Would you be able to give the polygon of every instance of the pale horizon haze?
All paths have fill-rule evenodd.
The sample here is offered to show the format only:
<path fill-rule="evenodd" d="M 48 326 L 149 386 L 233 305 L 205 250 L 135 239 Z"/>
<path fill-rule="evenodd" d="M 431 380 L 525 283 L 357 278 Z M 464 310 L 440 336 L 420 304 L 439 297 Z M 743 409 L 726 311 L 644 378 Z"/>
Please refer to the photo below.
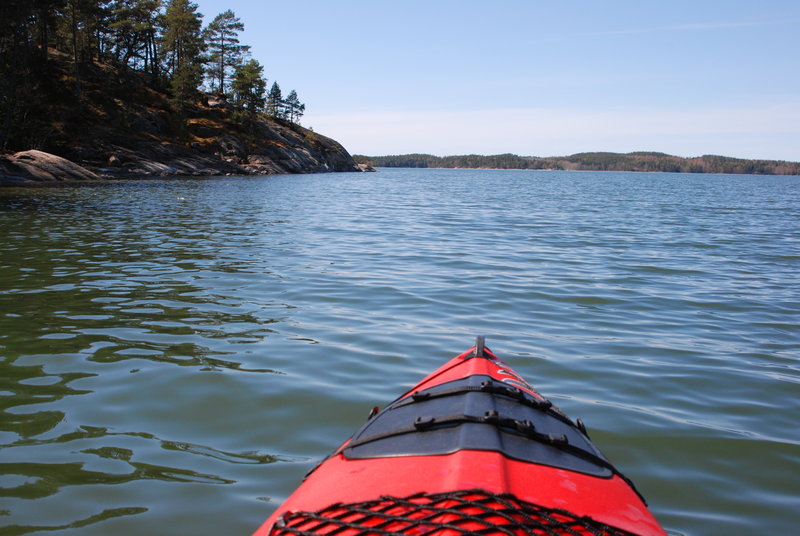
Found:
<path fill-rule="evenodd" d="M 743 158 L 800 161 L 800 0 L 729 1 L 576 1 L 500 0 L 496 2 L 437 0 L 396 2 L 297 0 L 290 2 L 234 0 L 198 0 L 206 25 L 218 14 L 230 8 L 246 26 L 239 41 L 251 46 L 251 56 L 262 64 L 269 86 L 277 80 L 285 96 L 294 88 L 307 109 L 301 124 L 342 143 L 350 153 L 374 156 L 413 153 L 440 155 L 513 153 L 524 156 L 560 156 L 589 151 L 658 151 L 686 157 L 714 154 Z"/>

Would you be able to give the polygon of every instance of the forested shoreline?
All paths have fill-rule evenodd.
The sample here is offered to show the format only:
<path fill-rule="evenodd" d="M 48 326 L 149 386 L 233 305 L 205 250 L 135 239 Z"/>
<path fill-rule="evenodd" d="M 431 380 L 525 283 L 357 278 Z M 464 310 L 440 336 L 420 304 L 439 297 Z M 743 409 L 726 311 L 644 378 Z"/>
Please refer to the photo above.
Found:
<path fill-rule="evenodd" d="M 245 25 L 230 9 L 216 15 L 206 25 L 197 5 L 187 0 L 5 0 L 0 3 L 0 184 L 149 176 L 299 173 L 360 170 L 350 155 L 339 143 L 298 124 L 306 109 L 294 89 L 285 98 L 276 80 L 269 89 L 264 66 L 250 56 L 249 47 L 238 40 Z"/>
<path fill-rule="evenodd" d="M 353 155 L 358 163 L 381 167 L 506 169 L 559 170 L 663 172 L 694 173 L 794 175 L 800 175 L 800 163 L 769 160 L 751 160 L 712 155 L 689 158 L 680 157 L 657 152 L 634 152 L 625 154 L 606 152 L 590 152 L 561 157 L 525 157 L 512 154 L 488 155 L 461 155 L 440 157 L 428 154 L 416 154 L 377 156 Z"/>
<path fill-rule="evenodd" d="M 218 14 L 205 26 L 197 5 L 187 0 L 5 0 L 0 7 L 0 139 L 0 152 L 42 147 L 59 134 L 59 120 L 72 120 L 84 113 L 90 113 L 94 103 L 88 98 L 87 89 L 106 89 L 109 95 L 129 104 L 131 95 L 119 94 L 113 78 L 129 77 L 131 72 L 139 75 L 135 82 L 166 93 L 176 118 L 170 127 L 179 132 L 198 99 L 199 91 L 220 96 L 228 102 L 242 121 L 263 116 L 297 122 L 306 108 L 293 89 L 285 98 L 276 80 L 268 92 L 264 66 L 249 55 L 250 46 L 240 43 L 238 35 L 245 28 L 243 23 L 230 9 Z M 107 66 L 112 72 L 103 80 L 97 78 L 97 70 Z M 71 117 L 62 118 L 58 108 L 71 107 Z"/>

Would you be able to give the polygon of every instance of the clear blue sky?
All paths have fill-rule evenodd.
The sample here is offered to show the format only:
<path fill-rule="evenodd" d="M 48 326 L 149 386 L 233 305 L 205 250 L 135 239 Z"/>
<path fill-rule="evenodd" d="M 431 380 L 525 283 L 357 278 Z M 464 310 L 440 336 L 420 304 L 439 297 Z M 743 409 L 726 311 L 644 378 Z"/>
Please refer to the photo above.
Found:
<path fill-rule="evenodd" d="M 707 154 L 800 161 L 800 0 L 655 1 L 463 0 L 196 0 L 206 24 L 225 9 L 232 9 L 246 26 L 239 39 L 251 46 L 252 56 L 264 65 L 269 84 L 277 80 L 285 95 L 294 88 L 308 109 L 300 123 L 341 142 L 352 153 L 376 155 L 422 152 L 440 155 L 516 153 L 520 155 L 553 156 L 589 151 L 660 151 L 687 157 Z"/>

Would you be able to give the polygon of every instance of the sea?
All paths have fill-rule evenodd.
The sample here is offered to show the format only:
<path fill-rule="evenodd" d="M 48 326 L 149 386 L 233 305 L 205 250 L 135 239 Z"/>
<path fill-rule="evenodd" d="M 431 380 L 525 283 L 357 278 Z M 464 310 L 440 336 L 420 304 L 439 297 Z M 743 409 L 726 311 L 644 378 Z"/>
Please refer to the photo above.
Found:
<path fill-rule="evenodd" d="M 137 180 L 0 190 L 0 535 L 106 536 L 251 534 L 316 465 L 364 422 L 372 406 L 383 406 L 449 358 L 470 348 L 478 334 L 486 336 L 487 346 L 571 417 L 583 419 L 594 442 L 638 488 L 670 536 L 800 534 L 800 177 L 509 170 L 379 169 L 377 173 L 356 173 Z"/>

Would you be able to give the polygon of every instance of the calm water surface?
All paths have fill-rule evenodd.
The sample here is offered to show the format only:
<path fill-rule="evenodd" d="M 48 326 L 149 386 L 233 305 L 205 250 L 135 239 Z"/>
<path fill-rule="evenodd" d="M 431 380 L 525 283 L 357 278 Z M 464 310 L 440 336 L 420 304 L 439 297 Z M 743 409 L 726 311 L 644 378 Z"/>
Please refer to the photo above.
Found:
<path fill-rule="evenodd" d="M 486 334 L 491 348 L 572 416 L 584 418 L 595 442 L 635 482 L 672 536 L 797 534 L 800 515 L 800 177 L 785 177 L 450 170 L 383 170 L 377 173 L 133 182 L 96 186 L 0 190 L 0 535 L 54 533 L 60 536 L 250 534 L 297 485 L 304 473 L 360 425 L 373 405 L 382 405 L 450 357 L 471 347 L 475 334 Z"/>

